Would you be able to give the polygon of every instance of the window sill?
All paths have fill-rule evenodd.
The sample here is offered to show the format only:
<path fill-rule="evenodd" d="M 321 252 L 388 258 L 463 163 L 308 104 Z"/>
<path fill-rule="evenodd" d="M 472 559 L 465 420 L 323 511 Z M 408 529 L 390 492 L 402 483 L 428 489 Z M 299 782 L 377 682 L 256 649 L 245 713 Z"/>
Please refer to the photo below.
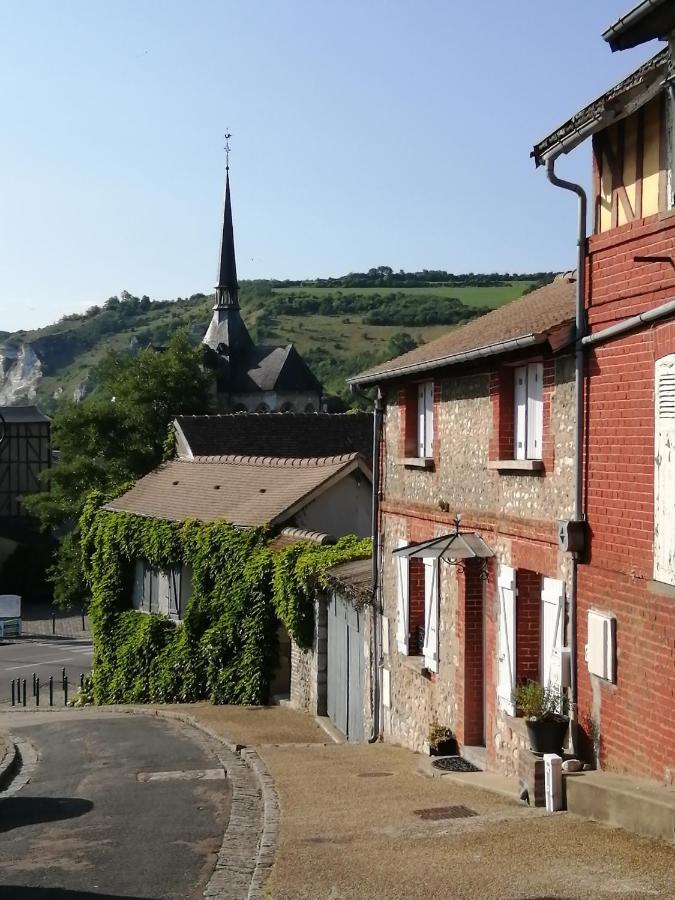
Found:
<path fill-rule="evenodd" d="M 675 586 L 667 583 L 654 580 L 648 580 L 646 583 L 648 591 L 655 594 L 670 598 L 675 599 Z"/>
<path fill-rule="evenodd" d="M 487 464 L 488 470 L 495 470 L 501 472 L 530 473 L 539 474 L 544 472 L 544 464 L 542 460 L 536 459 L 525 459 L 523 460 L 509 459 L 503 460 L 489 460 Z"/>
<path fill-rule="evenodd" d="M 430 470 L 434 469 L 434 461 L 433 457 L 406 457 L 400 460 L 400 464 L 407 468 L 416 468 Z"/>

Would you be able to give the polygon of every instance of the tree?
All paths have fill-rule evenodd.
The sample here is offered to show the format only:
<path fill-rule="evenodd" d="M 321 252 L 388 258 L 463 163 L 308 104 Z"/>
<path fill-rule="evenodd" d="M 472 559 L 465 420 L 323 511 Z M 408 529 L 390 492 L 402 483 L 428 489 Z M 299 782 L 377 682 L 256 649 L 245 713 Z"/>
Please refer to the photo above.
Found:
<path fill-rule="evenodd" d="M 388 342 L 388 352 L 392 358 L 400 355 L 416 348 L 418 344 L 414 338 L 409 333 L 401 332 L 393 335 Z"/>
<path fill-rule="evenodd" d="M 44 528 L 56 529 L 61 536 L 50 572 L 56 602 L 64 606 L 85 599 L 84 586 L 80 574 L 78 520 L 89 492 L 95 489 L 114 497 L 128 483 L 147 473 L 161 461 L 170 422 L 175 415 L 209 412 L 209 376 L 201 368 L 201 350 L 193 348 L 184 332 L 176 332 L 163 354 L 147 348 L 131 357 L 110 352 L 99 367 L 96 391 L 79 403 L 64 401 L 53 419 L 52 433 L 54 446 L 59 449 L 59 463 L 49 472 L 49 490 L 26 497 L 25 502 Z"/>

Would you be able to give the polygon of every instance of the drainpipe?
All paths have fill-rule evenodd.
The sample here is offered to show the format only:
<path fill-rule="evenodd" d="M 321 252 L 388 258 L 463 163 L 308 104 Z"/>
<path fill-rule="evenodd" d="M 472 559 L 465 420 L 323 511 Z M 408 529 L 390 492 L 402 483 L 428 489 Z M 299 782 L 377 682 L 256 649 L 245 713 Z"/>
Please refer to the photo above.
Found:
<path fill-rule="evenodd" d="M 577 275 L 576 286 L 576 297 L 575 390 L 576 422 L 574 452 L 574 493 L 573 520 L 579 522 L 584 518 L 583 508 L 583 481 L 584 391 L 584 349 L 582 343 L 586 331 L 585 300 L 586 223 L 587 213 L 587 200 L 585 190 L 578 184 L 561 179 L 555 173 L 555 158 L 549 158 L 546 162 L 547 178 L 553 185 L 575 193 L 578 198 Z M 579 554 L 575 552 L 572 556 L 571 593 L 569 608 L 570 647 L 571 738 L 573 754 L 578 752 L 577 681 L 577 603 Z"/>
<path fill-rule="evenodd" d="M 378 385 L 374 406 L 373 427 L 372 537 L 372 577 L 373 585 L 371 651 L 371 697 L 373 716 L 373 727 L 367 742 L 375 743 L 380 735 L 380 672 L 382 664 L 380 642 L 380 595 L 379 572 L 380 540 L 379 515 L 380 483 L 380 443 L 382 427 L 383 410 L 382 391 Z"/>

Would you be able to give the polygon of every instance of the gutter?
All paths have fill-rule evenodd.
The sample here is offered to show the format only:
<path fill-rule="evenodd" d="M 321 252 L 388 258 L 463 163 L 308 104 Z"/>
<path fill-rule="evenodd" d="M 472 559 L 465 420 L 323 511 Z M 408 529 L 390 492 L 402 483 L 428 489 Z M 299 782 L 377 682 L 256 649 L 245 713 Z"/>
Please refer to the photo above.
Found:
<path fill-rule="evenodd" d="M 367 384 L 375 384 L 387 380 L 414 373 L 430 371 L 448 366 L 512 351 L 545 343 L 548 338 L 548 333 L 531 333 L 519 337 L 494 343 L 480 348 L 414 364 L 404 365 L 382 372 L 370 375 L 358 376 L 348 379 L 348 383 L 354 387 Z"/>
<path fill-rule="evenodd" d="M 555 156 L 547 160 L 546 166 L 547 178 L 553 185 L 574 193 L 578 199 L 577 265 L 575 321 L 577 342 L 575 352 L 575 393 L 576 423 L 574 447 L 574 492 L 573 519 L 578 522 L 584 520 L 582 491 L 583 474 L 584 401 L 583 397 L 584 377 L 584 356 L 583 341 L 586 329 L 585 302 L 586 223 L 587 213 L 587 200 L 585 191 L 580 185 L 559 178 L 555 173 Z M 578 750 L 577 678 L 577 607 L 579 554 L 575 552 L 572 556 L 571 593 L 569 604 L 570 678 L 571 707 L 570 712 L 572 751 L 576 754 Z"/>
<path fill-rule="evenodd" d="M 597 332 L 582 337 L 581 343 L 584 347 L 596 345 L 633 330 L 644 324 L 648 324 L 675 314 L 675 298 L 654 308 Z"/>
<path fill-rule="evenodd" d="M 383 664 L 380 642 L 381 624 L 380 614 L 381 610 L 380 574 L 380 529 L 379 525 L 380 487 L 380 446 L 383 412 L 382 390 L 378 387 L 374 408 L 373 435 L 372 519 L 372 557 L 373 609 L 371 643 L 372 645 L 371 684 L 373 723 L 371 734 L 368 739 L 368 743 L 374 743 L 379 739 L 381 731 L 380 714 L 380 674 Z"/>
<path fill-rule="evenodd" d="M 642 20 L 654 10 L 664 5 L 664 0 L 642 0 L 644 1 L 620 18 L 605 31 L 602 35 L 603 40 L 610 44 L 611 51 L 614 51 L 628 48 L 620 47 L 616 39 L 621 38 L 632 26 Z"/>

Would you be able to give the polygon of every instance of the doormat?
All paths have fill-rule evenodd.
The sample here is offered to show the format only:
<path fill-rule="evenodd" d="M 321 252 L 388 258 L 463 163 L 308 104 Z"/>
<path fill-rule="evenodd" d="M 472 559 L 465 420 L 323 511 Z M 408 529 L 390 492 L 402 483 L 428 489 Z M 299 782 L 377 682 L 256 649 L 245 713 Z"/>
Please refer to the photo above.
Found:
<path fill-rule="evenodd" d="M 476 812 L 462 805 L 454 806 L 440 807 L 414 810 L 414 813 L 424 820 L 439 820 L 463 818 L 473 817 L 478 815 Z"/>
<path fill-rule="evenodd" d="M 482 770 L 460 756 L 449 756 L 447 757 L 442 757 L 432 760 L 432 766 L 437 769 L 443 771 L 464 773 L 462 772 L 478 772 Z"/>

